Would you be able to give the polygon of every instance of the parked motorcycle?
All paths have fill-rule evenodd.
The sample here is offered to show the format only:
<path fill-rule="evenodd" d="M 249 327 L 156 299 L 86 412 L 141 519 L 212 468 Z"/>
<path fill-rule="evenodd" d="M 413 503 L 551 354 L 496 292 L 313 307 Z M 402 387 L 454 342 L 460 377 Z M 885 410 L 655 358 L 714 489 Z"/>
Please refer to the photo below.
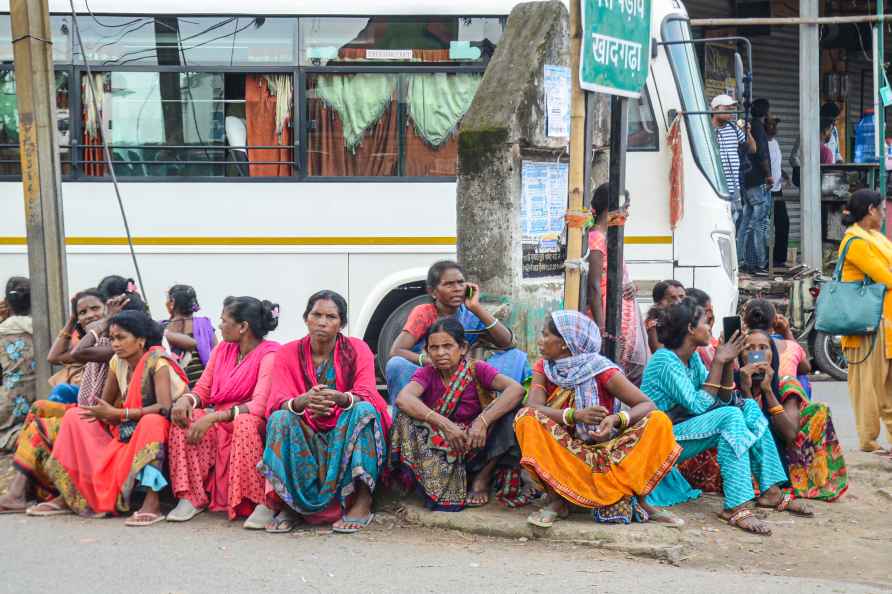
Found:
<path fill-rule="evenodd" d="M 796 339 L 813 360 L 815 368 L 840 381 L 848 381 L 848 364 L 841 345 L 841 337 L 826 334 L 815 329 L 816 311 L 816 301 L 825 278 L 820 271 L 805 268 L 792 277 L 789 314 L 791 329 Z"/>

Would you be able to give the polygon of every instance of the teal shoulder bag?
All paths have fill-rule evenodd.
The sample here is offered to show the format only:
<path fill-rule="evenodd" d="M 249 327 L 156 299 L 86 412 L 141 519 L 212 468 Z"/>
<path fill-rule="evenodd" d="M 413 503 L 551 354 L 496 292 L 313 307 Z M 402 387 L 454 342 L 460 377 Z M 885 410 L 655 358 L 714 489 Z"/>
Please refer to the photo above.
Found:
<path fill-rule="evenodd" d="M 819 331 L 830 335 L 857 336 L 874 334 L 879 328 L 883 313 L 883 305 L 886 289 L 884 285 L 874 283 L 867 275 L 862 281 L 846 282 L 841 281 L 843 266 L 849 249 L 853 241 L 860 238 L 852 237 L 846 243 L 835 268 L 832 280 L 823 285 L 817 300 L 815 328 Z"/>

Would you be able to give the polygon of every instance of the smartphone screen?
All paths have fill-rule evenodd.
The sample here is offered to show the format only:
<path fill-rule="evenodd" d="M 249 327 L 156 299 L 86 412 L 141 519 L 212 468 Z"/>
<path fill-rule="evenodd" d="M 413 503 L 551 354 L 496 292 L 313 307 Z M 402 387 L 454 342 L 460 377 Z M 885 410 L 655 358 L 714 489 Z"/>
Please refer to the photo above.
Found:
<path fill-rule="evenodd" d="M 723 330 L 724 340 L 726 341 L 730 340 L 733 335 L 741 329 L 741 320 L 740 316 L 723 317 Z"/>
<path fill-rule="evenodd" d="M 747 357 L 749 365 L 750 364 L 764 363 L 767 359 L 765 351 L 750 351 Z"/>

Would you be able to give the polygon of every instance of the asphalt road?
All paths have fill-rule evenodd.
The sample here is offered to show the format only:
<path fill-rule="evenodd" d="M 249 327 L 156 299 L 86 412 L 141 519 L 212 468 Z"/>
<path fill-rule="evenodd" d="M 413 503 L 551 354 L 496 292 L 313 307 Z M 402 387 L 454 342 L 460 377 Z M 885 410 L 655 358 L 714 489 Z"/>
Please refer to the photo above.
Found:
<path fill-rule="evenodd" d="M 854 417 L 846 382 L 813 382 L 813 399 L 827 403 L 830 407 L 834 424 L 844 449 L 857 449 L 859 444 L 855 427 Z M 880 441 L 881 445 L 889 446 L 892 442 L 889 435 L 881 432 Z"/>
<path fill-rule="evenodd" d="M 731 594 L 837 592 L 856 593 L 881 592 L 877 587 L 761 575 L 744 575 L 733 570 L 714 572 L 678 568 L 653 562 L 610 558 L 594 548 L 476 538 L 461 534 L 379 526 L 360 536 L 322 535 L 305 532 L 282 536 L 248 532 L 218 516 L 204 515 L 185 525 L 162 524 L 142 529 L 124 527 L 121 520 L 87 520 L 69 516 L 43 519 L 18 516 L 0 516 L 0 570 L 5 577 L 0 591 L 12 593 L 51 591 L 82 593 L 182 594 L 244 592 L 412 592 L 460 593 L 483 592 L 613 592 L 618 593 L 659 592 L 663 593 L 720 592 Z"/>

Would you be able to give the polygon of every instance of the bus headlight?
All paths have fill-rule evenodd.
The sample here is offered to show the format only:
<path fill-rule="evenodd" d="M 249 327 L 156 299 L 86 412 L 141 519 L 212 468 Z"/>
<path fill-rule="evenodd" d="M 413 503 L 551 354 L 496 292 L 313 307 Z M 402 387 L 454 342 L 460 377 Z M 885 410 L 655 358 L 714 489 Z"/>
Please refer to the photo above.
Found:
<path fill-rule="evenodd" d="M 725 234 L 720 234 L 716 233 L 713 237 L 719 249 L 723 269 L 728 277 L 734 283 L 736 276 L 736 261 L 733 244 L 729 236 Z"/>

